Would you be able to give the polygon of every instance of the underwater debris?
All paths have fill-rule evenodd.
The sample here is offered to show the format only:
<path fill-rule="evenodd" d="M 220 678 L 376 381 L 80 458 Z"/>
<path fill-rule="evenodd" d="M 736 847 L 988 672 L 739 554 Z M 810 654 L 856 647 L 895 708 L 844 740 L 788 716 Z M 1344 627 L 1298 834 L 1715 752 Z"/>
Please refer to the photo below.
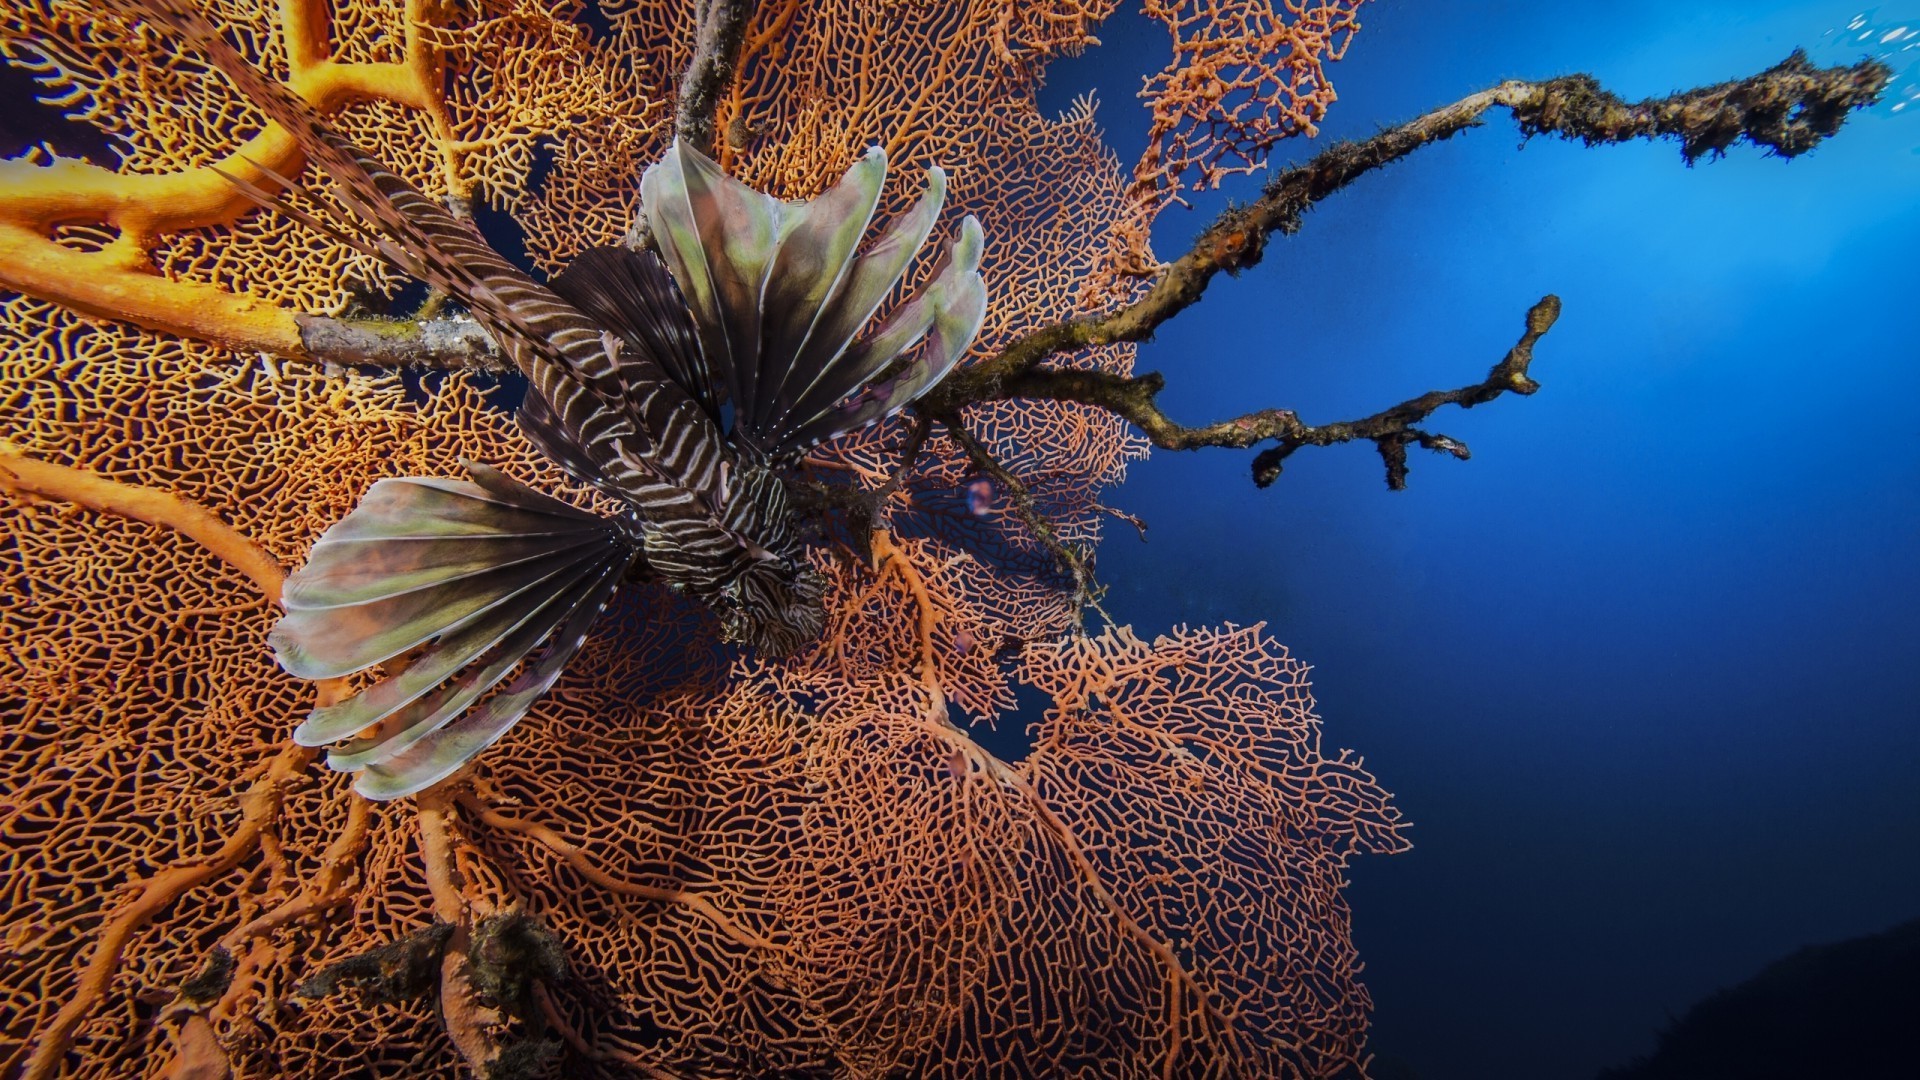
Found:
<path fill-rule="evenodd" d="M 1548 81 L 1510 104 L 1523 135 L 1556 134 L 1591 146 L 1640 138 L 1676 138 L 1686 164 L 1721 157 L 1737 143 L 1749 143 L 1772 155 L 1790 158 L 1806 153 L 1837 133 L 1854 111 L 1877 102 L 1894 77 L 1891 67 L 1875 59 L 1844 67 L 1818 68 L 1797 48 L 1785 61 L 1758 75 L 1631 105 L 1603 88 L 1592 77 L 1580 75 Z"/>
<path fill-rule="evenodd" d="M 236 963 L 233 953 L 223 945 L 216 945 L 210 952 L 207 959 L 196 973 L 179 985 L 178 998 L 189 1006 L 202 1007 L 216 1003 L 231 985 Z"/>
<path fill-rule="evenodd" d="M 568 965 L 559 939 L 535 917 L 516 911 L 482 917 L 464 935 L 464 956 L 459 971 L 460 987 L 472 989 L 474 997 L 462 1010 L 501 1010 L 533 1034 L 505 1035 L 503 1024 L 475 1019 L 467 1022 L 486 1026 L 484 1073 L 487 1080 L 520 1080 L 541 1075 L 562 1051 L 561 1041 L 539 1036 L 533 989 L 537 982 L 554 983 L 564 978 Z M 397 940 L 331 964 L 301 983 L 295 992 L 303 998 L 320 1000 L 345 988 L 355 991 L 363 1003 L 374 1005 L 396 1005 L 441 994 L 449 977 L 445 962 L 448 948 L 463 937 L 456 923 L 436 922 Z"/>
<path fill-rule="evenodd" d="M 542 921 L 522 911 L 513 911 L 482 917 L 474 926 L 468 948 L 474 986 L 486 1003 L 503 1006 L 518 1014 L 526 1014 L 532 1005 L 532 985 L 536 980 L 554 984 L 567 976 L 567 958 L 561 941 Z"/>

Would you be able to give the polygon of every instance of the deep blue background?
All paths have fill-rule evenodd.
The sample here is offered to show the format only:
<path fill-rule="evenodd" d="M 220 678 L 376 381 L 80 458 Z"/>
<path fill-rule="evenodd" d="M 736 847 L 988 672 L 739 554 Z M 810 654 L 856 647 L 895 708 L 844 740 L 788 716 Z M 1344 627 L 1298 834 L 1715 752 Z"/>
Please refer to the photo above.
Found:
<path fill-rule="evenodd" d="M 1525 309 L 1547 291 L 1564 297 L 1565 315 L 1537 352 L 1538 395 L 1440 415 L 1431 425 L 1472 445 L 1467 464 L 1415 450 L 1409 491 L 1390 494 L 1370 444 L 1299 452 L 1272 490 L 1253 489 L 1243 452 L 1155 453 L 1109 501 L 1151 521 L 1148 545 L 1116 528 L 1099 556 L 1116 617 L 1152 634 L 1177 623 L 1262 622 L 1313 666 L 1329 744 L 1358 748 L 1416 823 L 1412 854 L 1357 862 L 1350 896 L 1376 1007 L 1375 1049 L 1424 1080 L 1573 1079 L 1646 1051 L 1669 1016 L 1798 946 L 1874 931 L 1920 913 L 1920 419 L 1920 344 L 1920 119 L 1881 106 L 1808 157 L 1788 163 L 1746 149 L 1689 171 L 1671 143 L 1593 149 L 1542 140 L 1523 147 L 1507 117 L 1360 182 L 1320 207 L 1253 272 L 1215 282 L 1202 305 L 1162 329 L 1139 363 L 1167 373 L 1169 414 L 1195 423 L 1275 404 L 1315 422 L 1352 418 L 1423 391 L 1477 381 L 1517 338 Z M 1587 71 L 1630 98 L 1752 74 L 1805 44 L 1825 63 L 1861 56 L 1829 35 L 1863 8 L 1833 2 L 1375 2 L 1335 81 L 1341 95 L 1323 135 L 1360 137 L 1502 79 Z M 1053 70 L 1045 105 L 1097 88 L 1111 141 L 1128 161 L 1144 132 L 1138 76 L 1165 63 L 1165 32 L 1136 19 L 1103 27 L 1104 47 Z M 1221 202 L 1166 214 L 1155 236 L 1162 258 L 1177 254 Z M 1258 180 L 1245 177 L 1226 192 L 1250 199 Z M 1279 155 L 1303 160 L 1316 146 L 1300 141 Z"/>

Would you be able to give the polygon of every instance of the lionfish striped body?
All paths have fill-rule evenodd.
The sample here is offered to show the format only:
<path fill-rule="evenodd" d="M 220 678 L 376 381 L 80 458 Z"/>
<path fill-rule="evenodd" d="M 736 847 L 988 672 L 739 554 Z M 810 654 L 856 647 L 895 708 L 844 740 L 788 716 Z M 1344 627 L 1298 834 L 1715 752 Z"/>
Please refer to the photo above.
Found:
<path fill-rule="evenodd" d="M 406 668 L 341 703 L 317 709 L 294 735 L 304 745 L 334 744 L 329 763 L 357 773 L 356 790 L 377 800 L 410 795 L 446 777 L 506 732 L 556 680 L 634 563 L 713 608 L 728 639 L 780 654 L 816 638 L 822 627 L 821 582 L 806 565 L 781 473 L 811 446 L 899 411 L 944 376 L 970 344 L 985 311 L 978 224 L 970 216 L 917 292 L 862 334 L 929 235 L 944 195 L 944 176 L 930 169 L 928 193 L 856 256 L 885 180 L 885 155 L 874 149 L 833 188 L 807 203 L 781 203 L 731 179 L 701 153 L 677 144 L 641 180 L 645 213 L 661 254 L 594 248 L 543 287 L 502 259 L 473 229 L 327 127 L 301 98 L 261 75 L 186 0 L 142 0 L 143 14 L 188 36 L 326 172 L 339 205 L 323 221 L 239 180 L 247 194 L 443 290 L 469 308 L 531 385 L 518 422 L 540 451 L 623 508 L 607 519 L 530 489 L 488 467 L 468 463 L 469 479 L 399 478 L 378 481 L 355 510 L 323 535 L 284 589 L 285 616 L 269 638 L 284 669 L 309 680 L 352 674 L 412 653 Z M 890 380 L 878 376 L 924 338 L 924 348 Z"/>

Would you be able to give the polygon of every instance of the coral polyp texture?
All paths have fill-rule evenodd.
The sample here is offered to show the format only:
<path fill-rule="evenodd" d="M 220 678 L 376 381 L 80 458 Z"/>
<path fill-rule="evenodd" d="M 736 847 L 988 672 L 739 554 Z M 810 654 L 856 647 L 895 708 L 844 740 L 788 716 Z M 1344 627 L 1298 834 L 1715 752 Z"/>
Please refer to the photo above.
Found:
<path fill-rule="evenodd" d="M 1145 447 L 1112 412 L 1066 400 L 990 401 L 968 411 L 960 432 L 895 420 L 820 446 L 805 468 L 826 490 L 882 492 L 871 514 L 836 517 L 810 556 L 828 585 L 824 636 L 776 661 L 723 646 L 711 615 L 655 585 L 626 588 L 554 691 L 474 766 L 410 801 L 370 804 L 288 737 L 308 711 L 355 688 L 287 677 L 267 649 L 282 573 L 384 476 L 457 476 L 466 457 L 591 505 L 514 427 L 513 389 L 472 373 L 403 374 L 314 363 L 307 320 L 358 315 L 402 285 L 374 261 L 247 201 L 216 169 L 264 186 L 304 168 L 298 149 L 177 40 L 97 5 L 31 0 L 0 13 L 0 50 L 63 108 L 113 136 L 117 167 L 36 150 L 0 169 L 0 819 L 0 1071 L 32 1077 L 441 1075 L 656 1075 L 1333 1075 L 1362 1063 L 1367 1008 L 1340 890 L 1349 856 L 1404 848 L 1398 812 L 1356 759 L 1322 749 L 1302 666 L 1256 628 L 1078 636 L 1080 590 L 1022 510 L 1044 514 L 1051 543 L 1090 552 L 1108 515 L 1098 500 Z M 1165 73 L 1151 85 L 1159 147 L 1130 180 L 1084 104 L 1049 118 L 1032 96 L 1045 62 L 1085 47 L 1110 4 L 774 2 L 751 6 L 713 113 L 713 154 L 735 177 L 787 198 L 811 197 L 875 144 L 896 167 L 881 212 L 903 208 L 930 164 L 952 177 L 942 234 L 969 212 L 984 225 L 990 308 L 973 357 L 1131 290 L 1110 245 L 1124 235 L 1145 263 L 1144 224 L 1172 187 L 1137 177 L 1217 168 L 1311 123 L 1328 96 L 1320 66 L 1350 31 L 1350 4 L 1276 16 L 1259 4 L 1150 5 L 1208 56 L 1200 82 Z M 544 272 L 633 226 L 641 171 L 667 148 L 698 29 L 726 4 L 623 0 L 589 16 L 573 3 L 285 3 L 207 5 L 242 52 L 423 191 L 509 211 Z M 1031 750 L 1014 762 L 987 752 L 974 725 L 1030 723 Z M 1131 345 L 1082 350 L 1071 367 L 1128 375 Z M 969 442 L 1005 467 L 1020 489 L 983 481 Z M 1052 703 L 1037 715 L 1015 711 L 1019 687 Z"/>

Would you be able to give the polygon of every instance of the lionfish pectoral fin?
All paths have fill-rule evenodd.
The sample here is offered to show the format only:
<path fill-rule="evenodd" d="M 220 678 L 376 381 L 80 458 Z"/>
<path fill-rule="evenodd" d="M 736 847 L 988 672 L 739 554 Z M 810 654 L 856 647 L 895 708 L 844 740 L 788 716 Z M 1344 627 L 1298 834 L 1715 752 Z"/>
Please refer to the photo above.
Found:
<path fill-rule="evenodd" d="M 976 219 L 968 215 L 931 276 L 910 299 L 896 308 L 871 335 L 849 350 L 856 364 L 876 375 L 904 351 L 925 338 L 924 348 L 896 376 L 883 382 L 863 384 L 857 396 L 833 399 L 824 395 L 803 399 L 791 418 L 794 426 L 781 436 L 789 444 L 803 449 L 878 421 L 907 406 L 947 376 L 972 344 L 984 320 L 987 296 L 979 268 L 984 236 Z"/>
<path fill-rule="evenodd" d="M 941 169 L 928 169 L 926 192 L 911 210 L 893 219 L 853 265 L 842 288 L 831 298 L 811 336 L 795 357 L 793 371 L 784 384 L 767 426 L 769 436 L 785 449 L 793 445 L 787 434 L 798 423 L 795 414 L 813 402 L 837 402 L 857 392 L 879 372 L 871 366 L 871 357 L 857 354 L 852 347 L 857 335 L 895 289 L 931 233 L 945 199 L 945 174 Z"/>
<path fill-rule="evenodd" d="M 834 333 L 829 304 L 843 289 L 856 262 L 855 253 L 877 206 L 887 171 L 886 153 L 876 146 L 853 165 L 836 185 L 807 202 L 786 209 L 780 241 L 766 273 L 760 297 L 760 315 L 763 338 L 753 400 L 737 404 L 739 427 L 763 442 L 789 381 L 807 383 L 815 373 L 801 366 L 801 359 L 816 332 Z"/>
<path fill-rule="evenodd" d="M 365 766 L 354 789 L 365 798 L 384 800 L 409 796 L 446 778 L 504 735 L 558 679 L 583 642 L 593 622 L 604 609 L 625 571 L 628 559 L 610 558 L 604 563 L 598 577 L 588 581 L 575 598 L 570 595 L 563 621 L 552 629 L 545 654 L 527 664 L 513 681 L 458 719 Z"/>
<path fill-rule="evenodd" d="M 734 409 L 733 440 L 774 460 L 900 410 L 944 376 L 965 352 L 985 315 L 985 286 L 978 272 L 982 243 L 978 222 L 969 217 L 929 278 L 877 328 L 859 335 L 904 277 L 911 260 L 927 241 L 945 198 L 945 174 L 930 168 L 926 193 L 912 209 L 896 218 L 863 253 L 858 246 L 876 208 L 886 173 L 886 155 L 876 148 L 855 163 L 834 187 L 804 203 L 781 204 L 728 176 L 706 156 L 679 143 L 643 177 L 644 209 L 670 272 L 686 299 L 709 363 L 723 368 Z M 931 343 L 903 373 L 876 385 L 896 359 L 931 333 Z"/>
<path fill-rule="evenodd" d="M 492 733 L 436 776 L 411 788 L 396 780 L 366 781 L 368 797 L 391 798 L 411 793 L 445 775 L 504 733 L 550 685 L 635 558 L 635 548 L 615 523 L 534 491 L 489 468 L 469 464 L 469 481 L 401 477 L 378 482 L 358 507 L 320 538 L 307 564 L 288 579 L 284 596 L 288 612 L 268 638 L 283 668 L 303 678 L 329 678 L 358 672 L 424 645 L 409 667 L 338 703 L 316 709 L 295 733 L 296 742 L 313 747 L 374 732 L 329 756 L 334 767 L 351 771 L 437 747 L 440 764 L 456 744 L 437 737 L 441 729 L 471 733 L 479 715 Z M 480 699 L 523 662 L 522 675 L 493 698 Z M 526 662 L 545 643 L 546 653 Z"/>
<path fill-rule="evenodd" d="M 656 243 L 693 316 L 706 360 L 738 416 L 744 402 L 753 401 L 761 338 L 759 301 L 760 289 L 782 232 L 783 207 L 778 201 L 728 177 L 711 159 L 676 140 L 661 162 L 649 167 L 642 176 L 642 198 Z"/>

